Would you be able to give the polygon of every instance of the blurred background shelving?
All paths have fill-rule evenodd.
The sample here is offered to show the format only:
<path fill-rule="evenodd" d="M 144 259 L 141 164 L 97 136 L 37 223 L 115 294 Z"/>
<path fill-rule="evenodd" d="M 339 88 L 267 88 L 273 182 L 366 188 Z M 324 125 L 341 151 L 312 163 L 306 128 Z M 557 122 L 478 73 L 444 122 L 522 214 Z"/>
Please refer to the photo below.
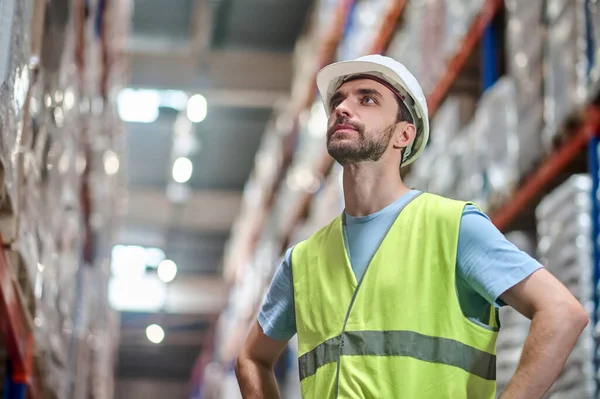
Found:
<path fill-rule="evenodd" d="M 344 210 L 340 167 L 327 155 L 325 144 L 326 117 L 315 86 L 316 72 L 328 63 L 372 53 L 386 54 L 401 61 L 417 76 L 427 94 L 432 130 L 431 141 L 419 161 L 402 172 L 407 183 L 415 188 L 477 203 L 511 242 L 538 259 L 569 288 L 586 307 L 592 320 L 547 398 L 597 398 L 600 258 L 599 237 L 600 127 L 600 3 L 596 0 L 176 0 L 166 3 L 156 0 L 1 0 L 0 7 L 0 167 L 2 179 L 0 209 L 0 357 L 1 391 L 5 398 L 240 398 L 232 366 L 286 249 L 309 236 Z M 500 393 L 515 369 L 529 325 L 516 311 L 502 309 L 503 330 L 498 343 L 498 385 Z M 275 369 L 284 398 L 299 398 L 295 340 L 291 341 Z"/>

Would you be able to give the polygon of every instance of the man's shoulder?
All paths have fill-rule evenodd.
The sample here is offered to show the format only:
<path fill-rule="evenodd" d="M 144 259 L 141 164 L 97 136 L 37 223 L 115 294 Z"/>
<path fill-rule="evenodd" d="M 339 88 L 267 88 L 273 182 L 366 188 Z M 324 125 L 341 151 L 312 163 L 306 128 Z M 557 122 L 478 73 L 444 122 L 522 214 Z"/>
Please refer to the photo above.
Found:
<path fill-rule="evenodd" d="M 296 257 L 296 254 L 306 250 L 309 247 L 313 246 L 317 244 L 327 236 L 336 225 L 339 222 L 341 227 L 341 215 L 339 215 L 313 233 L 309 236 L 298 241 L 293 247 L 289 248 L 287 254 L 291 263 L 292 256 Z"/>
<path fill-rule="evenodd" d="M 338 215 L 327 223 L 321 227 L 315 232 L 305 239 L 299 242 L 297 245 L 301 243 L 309 243 L 316 240 L 320 240 L 322 237 L 330 232 L 332 228 L 336 227 L 336 224 L 341 223 L 341 215 Z"/>
<path fill-rule="evenodd" d="M 422 200 L 418 202 L 428 214 L 428 215 L 443 218 L 458 213 L 462 213 L 467 205 L 472 205 L 476 207 L 473 203 L 466 201 L 454 199 L 440 195 L 427 192 L 423 192 L 420 196 Z"/>

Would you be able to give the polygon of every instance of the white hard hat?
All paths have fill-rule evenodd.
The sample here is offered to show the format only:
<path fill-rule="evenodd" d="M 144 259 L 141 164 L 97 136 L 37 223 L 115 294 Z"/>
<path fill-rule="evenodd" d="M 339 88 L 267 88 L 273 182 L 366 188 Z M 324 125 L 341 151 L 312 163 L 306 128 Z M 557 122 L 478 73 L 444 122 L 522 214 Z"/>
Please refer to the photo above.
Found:
<path fill-rule="evenodd" d="M 330 114 L 329 103 L 331 98 L 344 82 L 356 75 L 369 75 L 383 80 L 396 89 L 403 100 L 412 116 L 416 129 L 416 137 L 412 144 L 407 147 L 403 156 L 402 166 L 408 165 L 418 158 L 424 149 L 429 137 L 429 124 L 427 103 L 421 87 L 411 72 L 402 64 L 389 57 L 378 55 L 366 55 L 355 60 L 333 63 L 323 68 L 317 75 L 317 84 L 328 118 Z"/>

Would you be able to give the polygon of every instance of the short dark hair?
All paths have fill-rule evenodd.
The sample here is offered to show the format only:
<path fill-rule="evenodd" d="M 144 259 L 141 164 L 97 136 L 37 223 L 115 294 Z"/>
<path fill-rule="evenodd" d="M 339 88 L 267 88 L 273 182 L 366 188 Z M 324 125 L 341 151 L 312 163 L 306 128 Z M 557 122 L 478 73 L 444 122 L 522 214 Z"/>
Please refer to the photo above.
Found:
<path fill-rule="evenodd" d="M 398 105 L 398 110 L 397 114 L 396 123 L 402 122 L 404 121 L 410 123 L 414 123 L 412 116 L 409 111 L 408 107 L 406 105 L 400 98 L 396 96 L 396 98 Z"/>

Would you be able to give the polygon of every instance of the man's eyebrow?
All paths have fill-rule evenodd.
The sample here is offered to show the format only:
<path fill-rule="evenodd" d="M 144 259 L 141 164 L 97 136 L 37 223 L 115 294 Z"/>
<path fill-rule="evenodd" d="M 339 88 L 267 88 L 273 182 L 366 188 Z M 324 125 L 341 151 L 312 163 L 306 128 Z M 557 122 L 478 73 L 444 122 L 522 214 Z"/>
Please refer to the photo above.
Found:
<path fill-rule="evenodd" d="M 376 97 L 381 98 L 383 97 L 381 93 L 375 89 L 369 88 L 359 88 L 356 90 L 356 94 L 361 95 L 368 95 Z"/>

